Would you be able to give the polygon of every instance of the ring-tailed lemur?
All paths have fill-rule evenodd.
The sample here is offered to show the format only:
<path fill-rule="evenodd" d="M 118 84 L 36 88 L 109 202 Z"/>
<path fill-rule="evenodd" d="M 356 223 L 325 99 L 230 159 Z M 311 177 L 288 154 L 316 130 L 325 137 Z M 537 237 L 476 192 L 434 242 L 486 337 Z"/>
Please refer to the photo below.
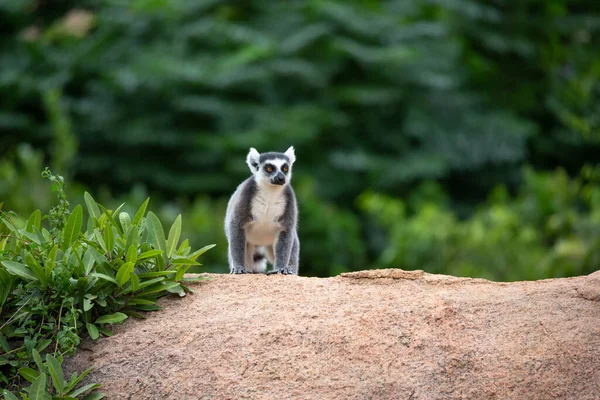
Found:
<path fill-rule="evenodd" d="M 267 273 L 298 274 L 299 256 L 300 245 L 297 232 L 298 209 L 294 192 L 290 184 L 292 173 L 292 166 L 295 161 L 295 149 L 291 147 L 284 153 L 274 152 L 260 153 L 254 148 L 250 149 L 246 161 L 253 175 L 238 186 L 229 201 L 225 219 L 225 232 L 228 242 L 228 257 L 231 274 L 264 273 L 266 269 L 266 258 L 275 268 Z"/>

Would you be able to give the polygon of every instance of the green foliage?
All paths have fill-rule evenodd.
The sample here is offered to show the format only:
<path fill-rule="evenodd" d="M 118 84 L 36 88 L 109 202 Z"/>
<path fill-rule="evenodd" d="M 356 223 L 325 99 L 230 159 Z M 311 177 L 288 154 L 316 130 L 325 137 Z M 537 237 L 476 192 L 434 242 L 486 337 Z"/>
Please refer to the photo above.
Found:
<path fill-rule="evenodd" d="M 505 281 L 579 275 L 594 272 L 600 262 L 600 168 L 585 167 L 578 178 L 570 179 L 562 169 L 552 173 L 535 173 L 528 168 L 524 172 L 525 179 L 516 198 L 511 198 L 503 187 L 498 187 L 491 195 L 487 203 L 479 207 L 473 216 L 462 221 L 443 202 L 433 201 L 425 196 L 410 207 L 400 200 L 376 193 L 365 193 L 360 199 L 361 208 L 375 217 L 388 234 L 384 249 L 376 265 L 380 267 L 397 267 L 407 269 L 422 269 L 431 273 L 442 273 L 463 276 L 476 276 Z M 407 208 L 412 208 L 412 213 L 407 212 Z"/>
<path fill-rule="evenodd" d="M 130 316 L 143 317 L 140 312 L 160 309 L 156 302 L 159 297 L 172 293 L 182 296 L 191 291 L 185 284 L 189 279 L 183 276 L 191 266 L 198 266 L 197 258 L 214 245 L 193 252 L 186 239 L 180 244 L 181 216 L 177 217 L 166 239 L 161 223 L 152 212 L 145 213 L 149 201 L 144 202 L 132 220 L 129 214 L 118 208 L 110 210 L 97 203 L 88 192 L 84 196 L 87 212 L 85 219 L 83 207 L 79 204 L 71 210 L 65 192 L 64 179 L 46 169 L 42 175 L 51 181 L 58 198 L 58 204 L 45 216 L 37 209 L 26 221 L 18 219 L 14 212 L 1 212 L 0 217 L 0 349 L 0 382 L 10 390 L 20 389 L 22 398 L 78 398 L 99 385 L 89 385 L 76 389 L 77 385 L 89 371 L 65 379 L 61 366 L 62 356 L 74 352 L 84 334 L 96 339 L 101 335 L 111 335 L 109 325 L 122 322 Z M 40 353 L 47 353 L 45 364 L 41 360 Z M 23 386 L 26 381 L 32 384 L 28 387 Z M 5 392 L 6 399 L 13 397 Z"/>
<path fill-rule="evenodd" d="M 89 368 L 80 374 L 73 373 L 69 379 L 65 379 L 64 373 L 62 367 L 62 355 L 58 359 L 50 354 L 46 354 L 45 362 L 43 362 L 39 352 L 35 348 L 31 350 L 33 361 L 31 365 L 37 368 L 25 367 L 18 368 L 19 377 L 32 384 L 28 388 L 24 388 L 21 393 L 22 398 L 30 400 L 52 398 L 52 399 L 81 398 L 88 400 L 94 399 L 98 400 L 104 397 L 101 393 L 96 392 L 83 396 L 87 392 L 93 391 L 101 386 L 100 384 L 89 384 L 76 388 L 76 387 L 88 374 L 93 369 Z M 8 390 L 4 390 L 2 394 L 6 400 L 18 398 Z"/>
<path fill-rule="evenodd" d="M 294 143 L 303 163 L 298 173 L 332 179 L 316 179 L 319 193 L 346 205 L 367 185 L 379 191 L 398 192 L 421 178 L 446 178 L 458 173 L 486 173 L 492 167 L 516 167 L 527 157 L 527 140 L 538 134 L 540 126 L 521 116 L 508 106 L 499 107 L 487 91 L 471 89 L 472 77 L 465 73 L 464 53 L 472 54 L 475 45 L 465 48 L 470 32 L 461 32 L 464 19 L 480 25 L 481 16 L 492 15 L 500 22 L 519 6 L 496 7 L 450 1 L 372 2 L 317 1 L 282 3 L 258 0 L 238 4 L 220 0 L 196 2 L 178 0 L 167 2 L 63 2 L 61 9 L 46 4 L 0 11 L 0 19 L 11 33 L 5 41 L 0 66 L 7 72 L 0 91 L 10 99 L 0 133 L 10 138 L 46 145 L 50 128 L 59 138 L 65 132 L 75 132 L 79 146 L 75 173 L 80 180 L 96 187 L 104 183 L 121 192 L 137 181 L 163 193 L 224 195 L 248 173 L 242 158 L 250 145 L 262 150 L 283 149 Z M 35 117 L 49 124 L 33 124 Z M 510 34 L 502 31 L 499 40 Z"/>
<path fill-rule="evenodd" d="M 523 233 L 521 211 L 500 205 L 502 218 L 474 209 L 500 183 L 512 194 L 522 179 L 521 167 L 527 163 L 539 171 L 561 166 L 573 177 L 585 163 L 600 163 L 600 60 L 600 2 L 559 0 L 507 2 L 475 0 L 403 0 L 349 2 L 340 0 L 294 2 L 203 0 L 82 1 L 40 2 L 25 0 L 0 3 L 0 198 L 7 207 L 24 215 L 34 209 L 49 210 L 50 204 L 37 175 L 45 159 L 89 188 L 114 209 L 126 198 L 129 205 L 142 203 L 140 183 L 153 195 L 155 216 L 164 224 L 183 212 L 190 223 L 180 229 L 193 248 L 205 240 L 221 245 L 207 256 L 214 271 L 226 271 L 226 246 L 222 225 L 227 195 L 249 174 L 243 158 L 250 146 L 272 151 L 295 144 L 299 158 L 294 177 L 301 212 L 302 274 L 322 276 L 382 263 L 379 253 L 391 247 L 388 230 L 373 215 L 357 213 L 355 199 L 367 189 L 384 199 L 403 198 L 389 212 L 406 207 L 404 215 L 422 244 L 407 243 L 409 254 L 454 259 L 459 256 L 433 255 L 439 243 L 453 238 L 475 249 L 493 245 L 454 230 L 473 215 L 499 247 L 513 242 L 512 232 Z M 544 224 L 528 222 L 535 232 L 532 248 L 528 234 L 513 249 L 532 249 L 532 255 L 513 252 L 521 265 L 543 258 L 544 267 L 526 276 L 560 275 L 581 270 L 556 257 L 554 267 L 542 255 L 556 239 L 537 232 Z M 486 254 L 463 261 L 464 273 L 476 267 L 481 276 Z M 93 239 L 104 246 L 118 240 L 117 232 L 101 231 Z M 421 227 L 430 223 L 440 223 L 439 236 L 428 237 Z M 114 216 L 116 224 L 138 225 L 139 218 Z M 436 181 L 442 189 L 414 189 L 426 181 Z M 433 269 L 449 273 L 439 260 Z M 523 188 L 536 184 L 529 177 Z M 137 210 L 122 208 L 133 217 Z M 172 242 L 161 250 L 173 251 Z"/>

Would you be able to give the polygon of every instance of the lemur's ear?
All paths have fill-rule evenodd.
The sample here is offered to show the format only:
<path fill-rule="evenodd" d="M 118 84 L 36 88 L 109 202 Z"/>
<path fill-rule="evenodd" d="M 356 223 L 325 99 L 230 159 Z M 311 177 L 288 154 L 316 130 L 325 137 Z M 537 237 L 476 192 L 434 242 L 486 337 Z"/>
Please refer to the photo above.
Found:
<path fill-rule="evenodd" d="M 258 170 L 259 166 L 260 155 L 256 149 L 254 148 L 250 148 L 250 150 L 247 156 L 247 160 L 246 161 L 252 173 L 256 172 Z"/>
<path fill-rule="evenodd" d="M 296 160 L 294 147 L 292 146 L 290 146 L 284 154 L 289 158 L 290 165 L 291 163 L 292 165 L 295 161 Z"/>

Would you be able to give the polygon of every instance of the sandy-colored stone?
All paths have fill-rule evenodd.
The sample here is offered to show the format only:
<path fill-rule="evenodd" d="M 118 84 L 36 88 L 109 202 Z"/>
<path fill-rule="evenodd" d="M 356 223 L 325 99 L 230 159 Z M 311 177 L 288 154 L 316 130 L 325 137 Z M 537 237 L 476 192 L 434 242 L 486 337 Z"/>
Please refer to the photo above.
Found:
<path fill-rule="evenodd" d="M 103 383 L 102 391 L 111 399 L 534 399 L 564 399 L 583 400 L 600 399 L 600 271 L 585 277 L 513 283 L 496 283 L 480 279 L 467 279 L 400 270 L 361 271 L 327 279 L 289 276 L 241 275 L 209 275 L 211 280 L 193 286 L 197 293 L 181 299 L 162 298 L 163 311 L 148 314 L 147 320 L 130 320 L 114 329 L 114 336 L 95 343 L 85 342 L 76 357 L 67 363 L 71 369 L 81 370 L 92 364 L 95 368 L 88 381 Z"/>

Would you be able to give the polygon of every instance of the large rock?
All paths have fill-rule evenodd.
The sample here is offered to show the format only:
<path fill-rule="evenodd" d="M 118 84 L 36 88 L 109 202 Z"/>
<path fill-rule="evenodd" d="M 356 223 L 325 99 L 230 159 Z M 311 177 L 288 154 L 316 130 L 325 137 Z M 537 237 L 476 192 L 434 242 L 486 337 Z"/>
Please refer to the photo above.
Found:
<path fill-rule="evenodd" d="M 80 370 L 91 365 L 95 368 L 88 381 L 104 383 L 101 390 L 110 399 L 578 399 L 600 399 L 600 271 L 585 277 L 511 283 L 496 283 L 479 279 L 467 279 L 398 270 L 375 270 L 350 273 L 328 279 L 287 276 L 244 275 L 209 275 L 211 280 L 195 285 L 196 294 L 181 299 L 169 298 L 161 300 L 164 310 L 149 314 L 146 320 L 130 320 L 114 329 L 114 336 L 92 343 L 87 342 L 68 366 Z"/>

